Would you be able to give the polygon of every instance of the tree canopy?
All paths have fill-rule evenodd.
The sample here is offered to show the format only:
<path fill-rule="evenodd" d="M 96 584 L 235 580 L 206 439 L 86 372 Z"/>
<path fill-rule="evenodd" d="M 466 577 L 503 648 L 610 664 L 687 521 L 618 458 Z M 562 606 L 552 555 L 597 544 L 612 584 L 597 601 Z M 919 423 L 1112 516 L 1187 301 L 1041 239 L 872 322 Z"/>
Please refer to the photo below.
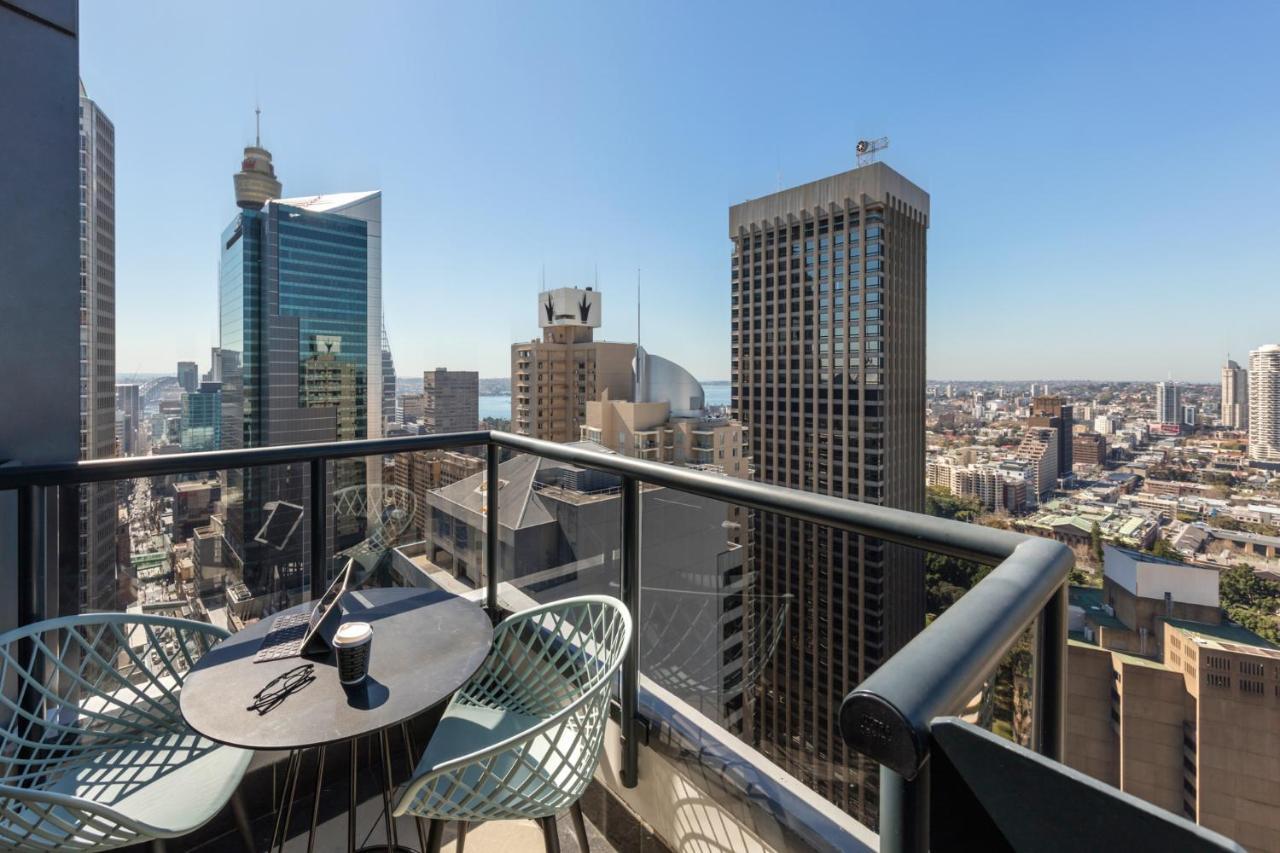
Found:
<path fill-rule="evenodd" d="M 1280 624 L 1275 616 L 1280 607 L 1280 584 L 1259 575 L 1247 564 L 1240 564 L 1220 573 L 1220 601 L 1229 618 L 1271 641 L 1280 641 Z"/>

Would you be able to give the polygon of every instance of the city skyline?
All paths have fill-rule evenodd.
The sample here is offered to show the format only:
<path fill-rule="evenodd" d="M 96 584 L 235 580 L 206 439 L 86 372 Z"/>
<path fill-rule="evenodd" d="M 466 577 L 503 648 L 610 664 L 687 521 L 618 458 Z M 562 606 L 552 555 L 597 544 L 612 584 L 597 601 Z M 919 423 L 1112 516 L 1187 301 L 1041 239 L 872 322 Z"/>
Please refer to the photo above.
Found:
<path fill-rule="evenodd" d="M 147 9 L 103 3 L 83 8 L 83 72 L 89 92 L 114 116 L 121 136 L 119 222 L 119 375 L 167 370 L 217 344 L 212 293 L 218 246 L 208 237 L 228 215 L 227 172 L 254 133 L 254 101 L 263 103 L 263 144 L 273 150 L 287 196 L 305 196 L 335 185 L 385 191 L 388 328 L 402 376 L 443 365 L 500 377 L 511 342 L 529 335 L 524 305 L 545 279 L 548 287 L 596 283 L 613 297 L 607 340 L 633 339 L 636 269 L 643 270 L 646 344 L 708 379 L 728 378 L 725 206 L 852 167 L 857 137 L 891 136 L 884 162 L 916 179 L 936 200 L 931 245 L 928 360 L 957 379 L 1088 378 L 1165 377 L 1211 383 L 1226 352 L 1239 357 L 1275 337 L 1264 323 L 1280 304 L 1273 273 L 1278 250 L 1268 238 L 1280 220 L 1259 190 L 1277 175 L 1265 142 L 1278 126 L 1263 89 L 1275 69 L 1256 15 L 1240 9 L 1206 20 L 1188 6 L 1148 21 L 1137 11 L 1108 12 L 1115 27 L 1092 29 L 1086 15 L 1004 10 L 998 44 L 970 11 L 939 9 L 924 23 L 893 10 L 824 14 L 824 28 L 845 26 L 852 56 L 908 49 L 922 59 L 909 75 L 872 75 L 834 107 L 804 91 L 798 20 L 766 34 L 703 10 L 682 10 L 682 27 L 672 30 L 623 10 L 587 10 L 561 19 L 533 10 L 404 9 L 373 17 L 298 14 L 296 6 L 265 9 L 255 26 L 316 44 L 348 34 L 354 44 L 386 43 L 387 49 L 354 66 L 298 51 L 265 52 L 228 34 L 244 22 L 216 11 Z M 731 57 L 765 39 L 777 61 L 777 78 L 740 87 Z M 1254 309 L 1214 328 L 1198 324 L 1203 292 L 1225 285 Z M 1239 49 L 1223 56 L 1210 77 L 1184 59 L 1191 43 L 1228 33 Z M 1230 253 L 1213 254 L 1205 216 L 1229 201 L 1237 224 Z M 777 131 L 763 132 L 744 103 L 760 96 L 777 104 Z M 155 216 L 155 199 L 171 193 L 175 179 L 198 202 Z M 973 347 L 973 330 L 1000 322 L 1002 347 Z M 207 30 L 209 38 L 182 45 L 156 35 L 171 28 Z M 1195 171 L 1195 199 L 1164 178 L 1172 170 Z M 828 116 L 829 133 L 784 129 L 813 115 Z M 445 76 L 462 61 L 488 70 L 471 80 Z M 1062 329 L 1063 346 L 1042 347 L 1046 321 Z M 165 299 L 177 280 L 189 299 Z M 998 75 L 999 67 L 1023 67 L 1026 75 Z M 1195 255 L 1173 251 L 1186 244 L 1207 247 Z M 432 315 L 451 321 L 421 331 Z M 1202 105 L 1189 122 L 1186 103 Z"/>

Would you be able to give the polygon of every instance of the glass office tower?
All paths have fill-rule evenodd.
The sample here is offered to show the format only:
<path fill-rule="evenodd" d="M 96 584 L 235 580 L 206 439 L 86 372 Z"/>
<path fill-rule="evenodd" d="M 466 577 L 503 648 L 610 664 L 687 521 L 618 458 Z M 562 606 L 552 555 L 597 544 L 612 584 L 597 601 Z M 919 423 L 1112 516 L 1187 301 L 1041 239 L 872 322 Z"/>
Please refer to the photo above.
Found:
<path fill-rule="evenodd" d="M 227 449 L 380 437 L 381 425 L 380 192 L 371 192 L 269 201 L 259 210 L 244 208 L 223 232 L 220 269 L 220 362 L 222 383 L 222 446 Z M 311 560 L 309 527 L 305 511 L 310 486 L 307 466 L 285 465 L 251 472 L 229 471 L 226 478 L 224 536 L 227 543 L 224 571 L 229 582 L 242 580 L 259 613 L 270 612 L 306 595 Z M 330 491 L 378 481 L 380 460 L 352 460 L 332 465 Z M 342 517 L 330 522 L 328 554 L 360 540 L 365 519 Z"/>
<path fill-rule="evenodd" d="M 215 450 L 221 447 L 221 388 L 218 382 L 206 381 L 201 383 L 197 389 L 183 394 L 181 400 L 180 445 L 184 452 Z"/>

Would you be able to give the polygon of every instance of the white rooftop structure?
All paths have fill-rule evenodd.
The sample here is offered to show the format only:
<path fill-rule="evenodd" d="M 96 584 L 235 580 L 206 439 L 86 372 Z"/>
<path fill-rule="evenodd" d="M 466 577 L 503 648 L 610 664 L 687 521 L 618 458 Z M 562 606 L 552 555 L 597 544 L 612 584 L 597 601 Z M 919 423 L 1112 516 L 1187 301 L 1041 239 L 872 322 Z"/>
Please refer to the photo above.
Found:
<path fill-rule="evenodd" d="M 289 198 L 274 199 L 271 203 L 303 208 L 316 212 L 328 212 L 339 213 L 368 221 L 368 216 L 355 208 L 363 202 L 381 201 L 381 190 L 355 192 L 335 193 Z M 380 208 L 377 219 L 380 223 Z"/>
<path fill-rule="evenodd" d="M 1220 607 L 1218 571 L 1212 569 L 1146 554 L 1128 549 L 1105 545 L 1104 550 L 1104 575 L 1137 597 L 1161 601 L 1168 595 L 1174 602 L 1211 607 Z"/>

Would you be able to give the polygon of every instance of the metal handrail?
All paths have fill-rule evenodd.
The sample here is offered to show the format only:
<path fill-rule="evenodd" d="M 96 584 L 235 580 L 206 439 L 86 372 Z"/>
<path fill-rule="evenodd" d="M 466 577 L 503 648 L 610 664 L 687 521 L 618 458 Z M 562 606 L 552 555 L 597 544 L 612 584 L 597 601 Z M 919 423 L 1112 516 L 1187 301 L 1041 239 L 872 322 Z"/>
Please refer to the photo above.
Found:
<path fill-rule="evenodd" d="M 846 742 L 882 765 L 881 829 L 900 839 L 927 837 L 927 794 L 931 720 L 953 712 L 970 697 L 1030 623 L 1038 623 L 1033 738 L 1040 752 L 1061 759 L 1065 694 L 1066 578 L 1074 559 L 1067 546 L 1032 536 L 634 458 L 497 431 L 459 433 L 33 465 L 0 465 L 0 490 L 19 489 L 21 570 L 32 575 L 19 589 L 33 586 L 41 551 L 45 488 L 134 478 L 308 462 L 312 469 L 313 539 L 323 548 L 325 466 L 334 459 L 473 446 L 486 446 L 486 516 L 497 518 L 499 447 L 620 476 L 623 501 L 622 599 L 638 614 L 640 549 L 639 484 L 651 484 L 997 567 L 992 572 L 846 697 L 840 711 L 840 728 Z M 622 779 L 628 787 L 635 785 L 637 765 L 636 713 L 639 678 L 635 638 L 622 678 Z M 498 524 L 487 524 L 485 556 L 489 568 L 498 565 Z M 492 613 L 497 610 L 497 570 L 488 571 L 487 605 Z M 23 618 L 30 618 L 35 608 L 21 607 Z M 38 595 L 19 595 L 20 603 Z"/>

